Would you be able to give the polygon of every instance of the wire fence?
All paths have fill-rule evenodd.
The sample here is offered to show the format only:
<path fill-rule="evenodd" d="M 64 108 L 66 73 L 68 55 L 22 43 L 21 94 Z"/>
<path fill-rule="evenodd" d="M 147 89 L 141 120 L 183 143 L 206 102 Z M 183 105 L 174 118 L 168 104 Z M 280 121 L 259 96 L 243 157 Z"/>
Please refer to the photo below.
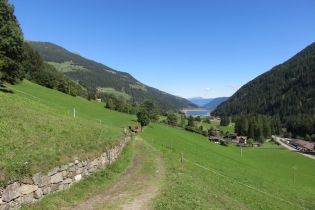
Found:
<path fill-rule="evenodd" d="M 208 168 L 199 164 L 193 162 L 185 158 L 183 158 L 183 154 L 181 154 L 180 163 L 181 161 L 181 168 L 183 167 L 182 162 L 183 160 L 188 162 L 196 166 L 213 173 L 224 178 L 229 180 L 238 184 L 256 191 L 266 195 L 277 199 L 290 204 L 293 206 L 297 207 L 301 209 L 306 209 L 296 204 L 289 201 L 276 196 L 264 191 L 249 185 L 242 182 L 234 179 L 226 175 L 220 173 L 214 170 Z"/>
<path fill-rule="evenodd" d="M 79 111 L 74 108 L 71 108 L 63 106 L 47 100 L 41 98 L 30 94 L 14 88 L 7 86 L 6 87 L 14 91 L 19 93 L 24 96 L 24 97 L 37 102 L 40 103 L 45 104 L 51 107 L 55 107 L 65 111 L 65 113 L 70 115 L 70 114 L 74 116 L 75 117 L 80 117 L 94 121 L 98 122 L 99 123 L 108 125 L 117 126 L 116 124 L 111 123 L 108 121 L 98 118 L 93 117 L 90 115 L 83 112 Z"/>

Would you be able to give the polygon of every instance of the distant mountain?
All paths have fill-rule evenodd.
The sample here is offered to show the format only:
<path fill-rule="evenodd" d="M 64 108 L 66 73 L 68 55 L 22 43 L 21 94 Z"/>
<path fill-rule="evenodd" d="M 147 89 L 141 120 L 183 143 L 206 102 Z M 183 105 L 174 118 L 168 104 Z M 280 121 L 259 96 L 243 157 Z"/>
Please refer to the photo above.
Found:
<path fill-rule="evenodd" d="M 232 96 L 226 101 L 221 104 L 211 113 L 212 115 L 221 116 L 225 113 L 230 116 L 244 114 L 263 114 L 278 117 L 286 127 L 288 131 L 300 136 L 315 134 L 315 49 L 315 43 L 313 43 L 282 64 L 278 65 L 244 85 Z"/>
<path fill-rule="evenodd" d="M 67 76 L 76 81 L 81 81 L 93 87 L 111 87 L 118 91 L 124 92 L 132 96 L 131 102 L 136 101 L 140 103 L 147 99 L 155 101 L 159 107 L 165 110 L 186 108 L 189 107 L 198 107 L 188 100 L 180 97 L 169 94 L 152 87 L 143 84 L 130 75 L 129 73 L 117 71 L 100 63 L 84 58 L 77 53 L 73 53 L 55 44 L 47 42 L 39 42 L 27 41 L 43 58 L 47 62 L 53 65 Z"/>
<path fill-rule="evenodd" d="M 197 105 L 200 107 L 204 107 L 202 106 L 208 103 L 214 99 L 212 98 L 205 98 L 199 97 L 195 97 L 193 98 L 188 98 L 188 100 Z"/>
<path fill-rule="evenodd" d="M 212 109 L 214 109 L 223 102 L 227 100 L 229 97 L 218 97 L 220 98 L 215 98 L 208 103 L 202 106 L 202 107 Z"/>

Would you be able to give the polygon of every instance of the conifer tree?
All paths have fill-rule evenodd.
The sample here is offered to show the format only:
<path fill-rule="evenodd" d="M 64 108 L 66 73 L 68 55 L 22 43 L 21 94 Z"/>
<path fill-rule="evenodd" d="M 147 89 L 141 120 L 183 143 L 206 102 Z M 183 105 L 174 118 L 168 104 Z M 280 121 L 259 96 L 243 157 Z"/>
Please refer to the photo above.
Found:
<path fill-rule="evenodd" d="M 20 27 L 15 15 L 14 14 L 14 5 L 9 4 L 7 0 L 0 0 L 0 79 L 8 82 L 14 85 L 18 80 L 22 80 L 24 75 L 22 65 L 21 63 L 23 59 L 23 34 Z"/>

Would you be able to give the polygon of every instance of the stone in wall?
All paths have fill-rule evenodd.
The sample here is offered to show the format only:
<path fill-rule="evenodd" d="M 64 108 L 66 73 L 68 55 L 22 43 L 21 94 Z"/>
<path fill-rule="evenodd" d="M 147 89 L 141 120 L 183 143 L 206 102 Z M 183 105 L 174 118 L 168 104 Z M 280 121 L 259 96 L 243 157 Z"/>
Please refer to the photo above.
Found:
<path fill-rule="evenodd" d="M 82 173 L 82 176 L 85 177 L 89 176 L 89 172 L 87 168 L 85 168 Z"/>
<path fill-rule="evenodd" d="M 83 175 L 79 174 L 75 176 L 75 181 L 77 182 L 81 180 L 82 176 Z"/>
<path fill-rule="evenodd" d="M 94 166 L 98 166 L 99 163 L 98 158 L 94 159 L 93 162 Z"/>
<path fill-rule="evenodd" d="M 83 170 L 83 168 L 79 168 L 76 170 L 76 174 L 82 174 Z"/>
<path fill-rule="evenodd" d="M 57 173 L 59 169 L 59 167 L 57 167 L 53 168 L 53 169 L 49 171 L 47 175 L 50 176 L 51 176 Z"/>
<path fill-rule="evenodd" d="M 50 184 L 50 176 L 42 176 L 40 181 L 39 186 L 42 187 L 46 186 Z"/>
<path fill-rule="evenodd" d="M 70 178 L 68 178 L 62 181 L 64 182 L 61 183 L 66 184 L 71 184 L 73 180 Z"/>
<path fill-rule="evenodd" d="M 14 199 L 19 197 L 21 194 L 21 188 L 19 183 L 17 182 L 16 182 L 12 184 L 7 186 L 6 188 L 2 193 L 2 199 L 4 202 L 8 202 Z"/>
<path fill-rule="evenodd" d="M 32 193 L 25 195 L 21 197 L 20 198 L 19 202 L 17 203 L 22 204 L 31 203 L 33 200 L 33 193 Z"/>
<path fill-rule="evenodd" d="M 51 190 L 50 186 L 47 186 L 43 188 L 42 187 L 43 195 L 47 195 L 50 194 Z"/>
<path fill-rule="evenodd" d="M 38 188 L 38 186 L 36 185 L 32 185 L 22 184 L 21 187 L 21 193 L 24 195 L 29 194 L 37 190 Z"/>
<path fill-rule="evenodd" d="M 116 160 L 118 156 L 117 153 L 117 147 L 115 147 L 114 152 L 114 157 Z"/>
<path fill-rule="evenodd" d="M 93 168 L 88 169 L 89 173 L 92 173 L 96 171 L 97 169 L 98 168 L 94 166 Z"/>
<path fill-rule="evenodd" d="M 63 179 L 62 172 L 58 172 L 60 173 L 56 173 L 55 175 L 51 176 L 50 181 L 50 183 L 58 183 L 62 181 Z"/>
<path fill-rule="evenodd" d="M 104 169 L 106 166 L 106 160 L 104 156 L 100 156 L 102 157 L 99 157 L 98 162 L 98 168 L 100 169 Z"/>
<path fill-rule="evenodd" d="M 11 208 L 17 208 L 19 205 L 19 203 L 13 200 L 14 201 L 9 202 L 10 209 Z"/>
<path fill-rule="evenodd" d="M 76 171 L 77 167 L 78 166 L 72 165 L 74 166 L 69 167 L 68 171 L 71 172 L 72 172 Z"/>
<path fill-rule="evenodd" d="M 68 169 L 68 166 L 66 165 L 64 165 L 60 167 L 58 171 L 59 172 L 63 171 Z"/>
<path fill-rule="evenodd" d="M 0 210 L 9 210 L 10 208 L 9 204 L 4 204 L 0 206 Z"/>
<path fill-rule="evenodd" d="M 94 166 L 94 162 L 90 160 L 89 162 L 88 160 L 87 168 L 89 169 L 93 167 Z"/>
<path fill-rule="evenodd" d="M 62 174 L 63 179 L 66 179 L 67 178 L 67 174 L 68 172 L 66 170 L 61 172 Z"/>
<path fill-rule="evenodd" d="M 68 178 L 73 178 L 76 174 L 76 172 L 69 172 L 67 175 Z"/>
<path fill-rule="evenodd" d="M 88 160 L 80 162 L 77 157 L 75 160 L 75 163 L 69 163 L 68 165 L 64 165 L 60 167 L 56 167 L 49 171 L 48 175 L 43 175 L 40 173 L 35 174 L 30 178 L 24 178 L 21 184 L 16 182 L 7 186 L 6 189 L 0 188 L 0 210 L 8 210 L 13 208 L 15 209 L 23 204 L 33 202 L 53 192 L 60 191 L 60 190 L 69 189 L 71 185 L 74 181 L 78 181 L 88 176 L 93 172 L 99 170 L 97 169 L 105 168 L 107 164 L 114 162 L 118 155 L 125 144 L 131 138 L 125 138 L 120 144 L 122 147 L 116 147 L 104 153 L 99 157 L 93 160 Z"/>
<path fill-rule="evenodd" d="M 50 192 L 54 192 L 58 190 L 59 190 L 59 184 L 52 184 L 50 190 L 52 191 Z"/>
<path fill-rule="evenodd" d="M 41 188 L 40 188 L 34 192 L 34 198 L 39 199 L 43 196 L 43 192 Z"/>
<path fill-rule="evenodd" d="M 41 173 L 37 173 L 33 175 L 32 179 L 35 185 L 38 185 L 40 181 L 42 174 Z"/>
<path fill-rule="evenodd" d="M 70 188 L 70 184 L 64 184 L 64 188 L 65 190 Z"/>
<path fill-rule="evenodd" d="M 22 183 L 26 184 L 30 184 L 30 185 L 34 184 L 33 180 L 31 178 L 27 177 L 28 178 L 24 178 L 22 182 Z"/>

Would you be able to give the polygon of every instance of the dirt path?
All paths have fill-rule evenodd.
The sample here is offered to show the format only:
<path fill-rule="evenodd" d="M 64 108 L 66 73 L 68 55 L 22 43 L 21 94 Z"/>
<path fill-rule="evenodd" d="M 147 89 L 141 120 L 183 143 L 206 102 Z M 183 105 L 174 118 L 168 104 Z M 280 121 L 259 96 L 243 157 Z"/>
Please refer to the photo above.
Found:
<path fill-rule="evenodd" d="M 148 143 L 138 136 L 135 137 L 135 156 L 133 164 L 122 176 L 119 180 L 108 188 L 102 191 L 98 194 L 90 197 L 80 204 L 73 207 L 72 210 L 103 209 L 121 209 L 132 210 L 149 209 L 150 200 L 156 196 L 161 185 L 161 181 L 165 177 L 163 164 L 161 158 Z"/>

